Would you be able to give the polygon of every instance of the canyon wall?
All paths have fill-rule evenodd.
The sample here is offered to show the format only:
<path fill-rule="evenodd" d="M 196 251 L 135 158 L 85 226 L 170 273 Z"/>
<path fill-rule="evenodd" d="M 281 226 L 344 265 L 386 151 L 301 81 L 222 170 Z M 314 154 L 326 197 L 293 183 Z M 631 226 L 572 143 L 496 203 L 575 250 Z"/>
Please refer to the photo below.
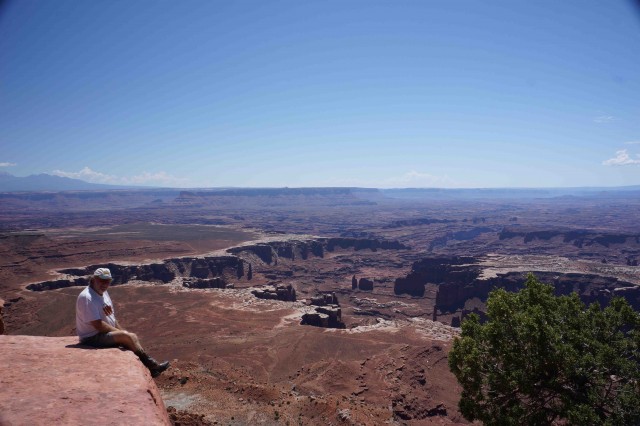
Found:
<path fill-rule="evenodd" d="M 298 240 L 278 241 L 245 245 L 232 248 L 227 250 L 230 253 L 238 255 L 245 253 L 252 253 L 265 263 L 268 264 L 276 263 L 278 258 L 285 258 L 291 260 L 302 259 L 306 259 L 311 256 L 320 257 L 324 257 L 326 252 L 333 252 L 338 249 L 369 250 L 373 251 L 382 250 L 404 250 L 409 249 L 409 247 L 396 241 L 392 241 L 364 238 L 357 238 L 338 237 L 334 238 L 322 238 L 303 240 Z"/>
<path fill-rule="evenodd" d="M 414 296 L 423 297 L 426 283 L 438 284 L 434 309 L 441 313 L 452 313 L 463 311 L 467 301 L 475 298 L 484 303 L 493 289 L 502 288 L 508 291 L 516 291 L 524 287 L 528 274 L 524 272 L 513 272 L 499 273 L 490 278 L 481 278 L 484 267 L 480 266 L 477 259 L 472 257 L 432 257 L 415 262 L 410 273 L 405 277 L 396 279 L 394 290 L 396 294 L 408 294 Z M 607 305 L 613 296 L 623 296 L 636 310 L 640 310 L 640 286 L 609 276 L 581 273 L 567 273 L 531 270 L 540 281 L 554 286 L 556 295 L 565 295 L 576 292 L 585 304 L 597 302 L 602 306 Z"/>
<path fill-rule="evenodd" d="M 93 265 L 80 268 L 68 268 L 57 271 L 64 276 L 55 280 L 28 284 L 26 288 L 33 291 L 43 291 L 75 286 L 86 286 L 93 271 L 100 267 L 106 267 L 110 269 L 114 278 L 112 285 L 121 285 L 133 280 L 164 284 L 171 282 L 177 278 L 194 278 L 186 283 L 185 287 L 212 288 L 224 288 L 233 281 L 244 277 L 252 279 L 251 262 L 262 262 L 269 265 L 277 264 L 279 257 L 290 260 L 307 259 L 311 256 L 324 257 L 326 252 L 332 252 L 338 249 L 369 250 L 400 250 L 409 248 L 396 241 L 388 241 L 373 239 L 347 238 L 318 238 L 316 239 L 276 241 L 244 245 L 227 249 L 229 255 L 173 258 L 157 263 L 134 265 L 127 265 L 112 263 Z"/>
<path fill-rule="evenodd" d="M 194 257 L 174 258 L 158 263 L 135 265 L 124 265 L 112 263 L 93 265 L 82 268 L 65 269 L 58 271 L 62 274 L 67 274 L 67 278 L 30 284 L 26 288 L 33 291 L 41 291 L 73 286 L 84 286 L 88 284 L 89 278 L 95 269 L 102 267 L 106 267 L 110 269 L 114 278 L 112 285 L 120 285 L 135 280 L 166 284 L 178 277 L 187 277 L 203 279 L 219 278 L 225 283 L 234 277 L 239 278 L 244 277 L 244 262 L 241 258 L 234 256 L 217 256 L 213 257 Z"/>

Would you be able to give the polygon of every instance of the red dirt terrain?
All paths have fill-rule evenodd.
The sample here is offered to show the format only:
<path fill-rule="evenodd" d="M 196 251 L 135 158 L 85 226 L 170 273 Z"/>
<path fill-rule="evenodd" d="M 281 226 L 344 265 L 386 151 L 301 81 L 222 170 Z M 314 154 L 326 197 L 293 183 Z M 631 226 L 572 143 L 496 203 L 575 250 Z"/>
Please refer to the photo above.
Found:
<path fill-rule="evenodd" d="M 461 319 L 470 312 L 482 313 L 488 292 L 497 285 L 515 291 L 532 270 L 556 286 L 558 293 L 577 291 L 585 301 L 607 303 L 612 294 L 620 294 L 640 307 L 638 262 L 640 248 L 637 224 L 638 198 L 633 196 L 494 200 L 390 199 L 371 190 L 320 189 L 283 191 L 235 190 L 230 194 L 186 192 L 166 194 L 156 203 L 148 193 L 137 198 L 130 193 L 110 193 L 113 209 L 86 210 L 82 193 L 61 193 L 54 197 L 0 197 L 3 208 L 0 237 L 0 298 L 4 299 L 5 333 L 69 337 L 75 333 L 75 299 L 93 268 L 109 265 L 116 278 L 110 292 L 121 324 L 139 335 L 152 356 L 172 360 L 172 367 L 156 380 L 174 422 L 182 424 L 465 424 L 457 409 L 460 390 L 447 365 L 447 355 Z M 304 318 L 320 326 L 300 325 Z"/>

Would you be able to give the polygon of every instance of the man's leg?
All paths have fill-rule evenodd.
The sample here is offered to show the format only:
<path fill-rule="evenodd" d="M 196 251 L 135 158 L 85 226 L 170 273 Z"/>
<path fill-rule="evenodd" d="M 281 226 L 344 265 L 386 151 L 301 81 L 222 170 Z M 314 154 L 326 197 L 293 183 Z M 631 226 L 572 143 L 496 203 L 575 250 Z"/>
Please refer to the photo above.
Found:
<path fill-rule="evenodd" d="M 114 338 L 114 342 L 134 352 L 145 366 L 149 369 L 153 377 L 155 377 L 164 371 L 169 367 L 169 362 L 167 361 L 160 363 L 146 353 L 142 347 L 136 334 L 125 331 L 117 331 L 108 333 Z"/>
<path fill-rule="evenodd" d="M 120 330 L 107 333 L 112 336 L 115 343 L 126 348 L 135 353 L 140 352 L 144 352 L 142 347 L 136 334 L 130 332 Z"/>

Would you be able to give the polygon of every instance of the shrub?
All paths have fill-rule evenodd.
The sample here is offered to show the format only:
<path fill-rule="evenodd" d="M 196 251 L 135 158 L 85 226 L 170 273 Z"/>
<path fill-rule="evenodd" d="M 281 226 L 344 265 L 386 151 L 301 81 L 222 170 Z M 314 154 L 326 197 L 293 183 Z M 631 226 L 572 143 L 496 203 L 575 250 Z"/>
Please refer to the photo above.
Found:
<path fill-rule="evenodd" d="M 494 290 L 489 296 L 487 303 L 487 322 L 481 325 L 478 315 L 471 315 L 463 321 L 461 337 L 455 340 L 449 356 L 449 366 L 463 388 L 459 405 L 462 414 L 469 420 L 479 420 L 489 425 L 594 424 L 608 424 L 615 425 L 640 424 L 640 392 L 639 379 L 640 315 L 633 310 L 623 298 L 615 298 L 603 311 L 597 303 L 586 307 L 575 293 L 569 296 L 555 297 L 552 286 L 540 283 L 533 275 L 529 275 L 525 287 L 517 293 L 510 293 L 502 289 Z"/>

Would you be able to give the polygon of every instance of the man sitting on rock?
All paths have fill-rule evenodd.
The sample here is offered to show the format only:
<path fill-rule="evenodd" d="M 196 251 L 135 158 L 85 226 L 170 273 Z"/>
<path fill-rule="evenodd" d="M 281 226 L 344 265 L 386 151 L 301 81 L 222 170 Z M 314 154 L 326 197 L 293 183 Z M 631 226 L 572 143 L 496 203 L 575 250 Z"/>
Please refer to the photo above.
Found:
<path fill-rule="evenodd" d="M 76 306 L 76 328 L 81 344 L 97 347 L 114 347 L 121 346 L 135 353 L 141 361 L 150 371 L 153 377 L 157 376 L 169 367 L 169 361 L 159 363 L 144 352 L 137 335 L 122 329 L 115 317 L 113 305 L 107 290 L 112 281 L 111 271 L 106 268 L 98 268 L 90 279 L 90 283 L 78 296 Z"/>

